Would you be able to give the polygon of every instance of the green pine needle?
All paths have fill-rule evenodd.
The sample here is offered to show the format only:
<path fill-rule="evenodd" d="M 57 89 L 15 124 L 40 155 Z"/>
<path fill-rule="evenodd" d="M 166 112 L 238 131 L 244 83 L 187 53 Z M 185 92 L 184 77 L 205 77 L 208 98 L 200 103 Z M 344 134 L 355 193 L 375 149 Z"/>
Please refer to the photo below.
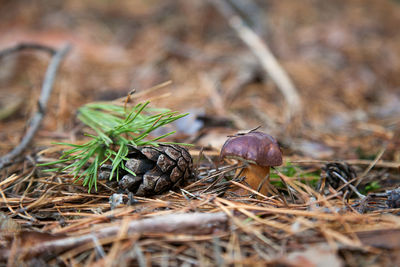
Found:
<path fill-rule="evenodd" d="M 57 164 L 67 164 L 66 166 L 45 170 L 48 171 L 59 171 L 63 172 L 67 171 L 74 175 L 75 181 L 83 179 L 83 185 L 88 187 L 89 193 L 93 187 L 97 190 L 97 179 L 99 167 L 106 162 L 110 161 L 112 165 L 110 180 L 116 174 L 117 179 L 119 179 L 119 170 L 123 169 L 135 175 L 134 173 L 126 169 L 123 163 L 129 151 L 129 146 L 158 145 L 158 140 L 167 137 L 175 132 L 171 132 L 148 140 L 149 134 L 158 128 L 170 123 L 188 114 L 179 114 L 166 109 L 156 109 L 147 107 L 150 102 L 140 103 L 128 111 L 122 106 L 110 103 L 99 103 L 88 103 L 79 109 L 78 119 L 91 128 L 97 134 L 84 134 L 92 139 L 83 145 L 79 145 L 67 143 L 57 143 L 57 144 L 69 146 L 71 149 L 64 151 L 59 160 L 47 163 L 39 164 L 39 166 L 49 166 Z"/>

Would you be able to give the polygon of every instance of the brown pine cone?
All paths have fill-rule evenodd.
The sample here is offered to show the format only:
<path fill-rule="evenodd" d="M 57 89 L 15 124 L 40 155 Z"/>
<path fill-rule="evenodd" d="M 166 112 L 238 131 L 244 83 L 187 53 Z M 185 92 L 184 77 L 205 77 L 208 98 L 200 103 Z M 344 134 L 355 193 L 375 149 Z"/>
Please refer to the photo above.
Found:
<path fill-rule="evenodd" d="M 124 175 L 118 184 L 123 189 L 133 193 L 137 196 L 148 196 L 162 193 L 179 185 L 184 183 L 192 174 L 192 159 L 186 148 L 176 145 L 159 145 L 158 147 L 152 146 L 144 146 L 135 148 L 131 148 L 131 152 L 126 156 L 130 159 L 125 162 L 125 167 L 134 172 L 136 176 L 128 173 Z"/>
<path fill-rule="evenodd" d="M 326 177 L 326 183 L 332 186 L 332 188 L 337 189 L 342 185 L 345 183 L 341 178 L 346 179 L 344 180 L 349 181 L 353 179 L 357 176 L 356 172 L 353 167 L 345 163 L 331 162 L 333 163 L 328 163 L 321 169 L 325 172 L 322 173 L 322 177 Z M 341 190 L 345 190 L 349 187 L 347 186 Z M 321 185 L 321 180 L 320 183 Z"/>

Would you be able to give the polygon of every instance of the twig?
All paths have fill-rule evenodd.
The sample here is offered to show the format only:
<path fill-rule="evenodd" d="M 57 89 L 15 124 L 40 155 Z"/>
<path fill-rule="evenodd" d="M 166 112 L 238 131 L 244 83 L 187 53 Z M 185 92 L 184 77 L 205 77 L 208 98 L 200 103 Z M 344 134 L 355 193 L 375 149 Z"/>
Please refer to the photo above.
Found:
<path fill-rule="evenodd" d="M 263 28 L 262 21 L 266 21 L 266 19 L 260 11 L 260 8 L 255 1 L 230 0 L 231 5 L 239 12 L 242 18 L 244 18 L 251 27 L 257 34 L 261 35 L 262 30 L 263 31 L 265 32 L 265 28 Z"/>
<path fill-rule="evenodd" d="M 172 214 L 134 221 L 129 222 L 128 227 L 127 234 L 138 233 L 169 233 L 192 234 L 211 234 L 215 228 L 219 228 L 226 229 L 228 218 L 226 214 L 222 212 L 218 213 L 194 213 Z M 18 249 L 17 254 L 33 256 L 46 252 L 46 253 L 64 251 L 70 248 L 79 246 L 89 242 L 93 242 L 93 238 L 101 239 L 116 236 L 120 231 L 121 225 L 119 224 L 113 226 L 102 228 L 90 233 L 78 236 L 67 237 L 40 243 L 32 246 Z M 11 251 L 0 251 L 0 259 L 7 258 Z"/>
<path fill-rule="evenodd" d="M 43 83 L 40 97 L 38 101 L 38 111 L 34 115 L 31 120 L 30 126 L 19 145 L 16 146 L 12 151 L 5 155 L 0 158 L 0 170 L 10 163 L 13 159 L 19 155 L 24 151 L 31 141 L 39 128 L 46 111 L 47 103 L 51 93 L 57 70 L 62 60 L 70 49 L 71 47 L 68 43 L 55 53 L 51 60 L 46 72 Z M 45 46 L 37 45 L 36 48 L 39 49 L 45 49 Z M 26 47 L 32 48 L 35 46 L 32 45 L 28 46 L 21 46 Z M 48 47 L 47 50 L 52 52 L 52 48 Z M 17 52 L 23 48 L 20 48 L 16 50 Z"/>
<path fill-rule="evenodd" d="M 345 183 L 348 184 L 348 185 L 357 196 L 362 199 L 365 198 L 365 195 L 361 194 L 357 189 L 357 188 L 350 183 L 342 176 L 338 173 L 337 172 L 333 172 L 333 174 Z"/>
<path fill-rule="evenodd" d="M 234 9 L 224 0 L 219 0 L 215 1 L 210 1 L 228 21 L 230 26 L 234 29 L 243 42 L 250 48 L 252 52 L 258 59 L 266 72 L 276 84 L 288 103 L 288 111 L 286 115 L 288 120 L 291 120 L 294 115 L 301 113 L 302 109 L 302 104 L 301 99 L 293 83 L 285 71 L 274 56 L 265 42 L 248 26 L 244 22 Z"/>
<path fill-rule="evenodd" d="M 54 55 L 57 51 L 51 47 L 44 45 L 33 43 L 21 43 L 12 47 L 4 49 L 1 51 L 0 52 L 0 58 L 7 56 L 16 52 L 18 52 L 24 50 L 39 50 L 50 53 L 52 55 Z"/>
<path fill-rule="evenodd" d="M 356 188 L 359 185 L 368 173 L 377 163 L 380 159 L 386 150 L 386 147 L 382 148 L 375 158 L 369 165 L 367 169 L 358 177 L 357 176 L 357 180 L 355 184 Z"/>
<path fill-rule="evenodd" d="M 144 267 L 148 266 L 142 250 L 140 246 L 140 244 L 136 243 L 134 246 L 134 251 L 137 257 L 138 263 L 138 264 L 140 267 Z"/>

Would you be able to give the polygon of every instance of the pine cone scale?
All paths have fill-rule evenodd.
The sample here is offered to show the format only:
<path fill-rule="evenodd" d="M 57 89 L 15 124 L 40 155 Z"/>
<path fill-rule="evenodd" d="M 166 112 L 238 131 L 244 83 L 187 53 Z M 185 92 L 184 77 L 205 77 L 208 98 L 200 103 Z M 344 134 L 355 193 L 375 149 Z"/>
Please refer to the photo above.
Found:
<path fill-rule="evenodd" d="M 122 179 L 119 182 L 119 186 L 124 189 L 127 189 L 135 187 L 135 186 L 140 184 L 142 181 L 143 177 L 138 175 L 136 176 L 135 176 L 131 174 L 126 174 L 128 175 L 124 175 Z"/>
<path fill-rule="evenodd" d="M 165 149 L 165 153 L 172 159 L 174 160 L 178 160 L 181 155 L 181 153 L 175 149 L 175 148 L 171 146 L 172 147 L 169 147 Z"/>
<path fill-rule="evenodd" d="M 145 147 L 141 150 L 140 151 L 141 153 L 146 156 L 149 160 L 153 161 L 157 161 L 159 155 L 159 151 L 154 148 L 146 147 Z"/>
<path fill-rule="evenodd" d="M 152 162 L 148 160 L 140 159 L 133 158 L 128 160 L 125 165 L 128 169 L 132 171 L 136 174 L 144 174 L 148 169 L 152 167 Z"/>
<path fill-rule="evenodd" d="M 166 172 L 171 170 L 175 165 L 175 161 L 174 161 L 170 158 L 167 156 L 163 154 L 162 154 L 158 157 L 157 162 L 157 166 L 160 168 L 162 172 Z"/>
<path fill-rule="evenodd" d="M 170 178 L 173 183 L 175 183 L 183 176 L 183 172 L 177 167 L 175 167 L 172 171 L 170 177 Z"/>
<path fill-rule="evenodd" d="M 185 171 L 187 164 L 187 160 L 186 162 L 182 156 L 181 159 L 180 157 L 177 163 L 178 168 L 182 171 Z"/>
<path fill-rule="evenodd" d="M 157 193 L 165 191 L 170 186 L 171 186 L 170 180 L 167 175 L 164 175 L 157 180 L 154 191 Z"/>

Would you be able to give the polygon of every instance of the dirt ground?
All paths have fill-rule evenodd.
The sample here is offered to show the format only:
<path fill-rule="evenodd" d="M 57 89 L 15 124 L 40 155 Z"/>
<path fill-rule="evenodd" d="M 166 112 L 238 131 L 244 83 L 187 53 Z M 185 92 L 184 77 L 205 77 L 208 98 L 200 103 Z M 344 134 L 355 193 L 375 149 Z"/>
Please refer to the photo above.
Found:
<path fill-rule="evenodd" d="M 38 49 L 28 49 L 4 55 L 1 51 L 22 43 L 46 45 L 58 51 L 67 42 L 72 48 L 63 59 L 55 77 L 54 88 L 48 101 L 44 118 L 30 145 L 0 171 L 0 266 L 178 266 L 399 266 L 400 232 L 399 205 L 400 157 L 400 2 L 395 0 L 265 1 L 190 1 L 186 0 L 58 1 L 14 1 L 0 0 L 0 156 L 9 152 L 21 142 L 35 114 L 41 107 L 38 103 L 46 71 L 54 53 Z M 164 141 L 194 144 L 189 149 L 194 165 L 194 176 L 184 187 L 160 195 L 145 197 L 122 195 L 122 203 L 114 205 L 110 198 L 117 190 L 100 181 L 97 192 L 90 192 L 80 183 L 72 184 L 73 176 L 66 173 L 45 173 L 37 164 L 61 155 L 61 150 L 54 142 L 84 143 L 86 129 L 77 118 L 78 108 L 93 101 L 110 101 L 127 96 L 134 88 L 133 103 L 151 100 L 151 107 L 166 108 L 189 115 L 165 127 L 178 132 Z M 220 149 L 229 136 L 256 128 L 277 138 L 283 154 L 283 165 L 270 171 L 275 194 L 247 198 L 230 194 L 226 187 L 237 185 L 231 180 L 239 166 L 229 160 L 219 161 Z M 321 182 L 329 182 L 333 172 L 340 172 L 350 183 L 321 190 Z M 289 80 L 289 86 L 281 76 L 273 76 L 278 68 Z M 172 83 L 156 90 L 148 89 L 167 81 Z M 268 55 L 272 55 L 275 63 L 268 66 Z M 155 135 L 162 135 L 164 130 L 156 130 Z"/>

